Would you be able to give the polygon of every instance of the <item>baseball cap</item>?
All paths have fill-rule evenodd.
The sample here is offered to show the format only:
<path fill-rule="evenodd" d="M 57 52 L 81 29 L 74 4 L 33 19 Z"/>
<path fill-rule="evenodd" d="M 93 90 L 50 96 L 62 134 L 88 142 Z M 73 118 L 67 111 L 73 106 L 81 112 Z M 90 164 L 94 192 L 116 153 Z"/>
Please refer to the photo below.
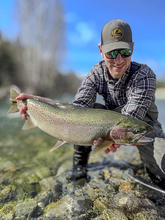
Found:
<path fill-rule="evenodd" d="M 118 49 L 124 48 L 131 49 L 133 52 L 133 47 L 134 43 L 132 40 L 132 32 L 130 27 L 129 24 L 122 20 L 118 19 L 114 19 L 105 24 L 102 30 L 101 35 L 101 44 L 103 53 L 106 53 L 113 50 Z"/>

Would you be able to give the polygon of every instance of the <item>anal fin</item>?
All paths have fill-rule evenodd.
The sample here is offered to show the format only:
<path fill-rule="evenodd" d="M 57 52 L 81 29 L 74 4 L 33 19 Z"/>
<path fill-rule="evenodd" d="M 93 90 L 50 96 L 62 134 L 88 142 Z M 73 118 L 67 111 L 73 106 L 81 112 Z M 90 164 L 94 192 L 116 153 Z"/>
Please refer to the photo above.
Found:
<path fill-rule="evenodd" d="M 52 152 L 57 149 L 68 142 L 64 141 L 59 141 L 61 140 L 57 141 L 55 145 L 54 144 L 53 148 L 51 148 L 49 152 Z"/>

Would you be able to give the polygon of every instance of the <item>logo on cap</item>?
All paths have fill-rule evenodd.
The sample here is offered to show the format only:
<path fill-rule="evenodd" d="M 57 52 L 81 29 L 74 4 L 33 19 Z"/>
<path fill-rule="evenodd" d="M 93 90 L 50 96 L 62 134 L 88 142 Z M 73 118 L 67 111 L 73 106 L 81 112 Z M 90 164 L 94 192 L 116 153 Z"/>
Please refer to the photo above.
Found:
<path fill-rule="evenodd" d="M 122 30 L 118 27 L 117 27 L 113 29 L 112 32 L 112 36 L 114 39 L 121 40 L 121 39 L 123 35 L 123 34 Z"/>

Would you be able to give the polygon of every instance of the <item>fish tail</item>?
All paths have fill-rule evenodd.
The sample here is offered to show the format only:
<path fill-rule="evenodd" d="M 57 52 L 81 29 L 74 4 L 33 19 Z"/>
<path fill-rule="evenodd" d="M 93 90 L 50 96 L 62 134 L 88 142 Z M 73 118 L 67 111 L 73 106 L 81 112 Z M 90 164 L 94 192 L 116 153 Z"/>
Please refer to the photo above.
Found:
<path fill-rule="evenodd" d="M 10 109 L 9 107 L 8 113 L 12 113 L 17 112 L 19 111 L 17 106 L 17 102 L 16 98 L 20 93 L 20 91 L 18 87 L 14 86 L 10 88 Z"/>

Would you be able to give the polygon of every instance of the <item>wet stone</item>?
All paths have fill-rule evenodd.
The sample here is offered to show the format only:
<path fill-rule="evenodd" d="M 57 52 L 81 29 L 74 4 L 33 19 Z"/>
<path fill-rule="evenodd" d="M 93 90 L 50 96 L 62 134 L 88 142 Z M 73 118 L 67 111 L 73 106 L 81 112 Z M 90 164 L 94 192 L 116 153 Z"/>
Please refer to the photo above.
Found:
<path fill-rule="evenodd" d="M 14 216 L 16 220 L 18 218 L 27 219 L 30 217 L 37 217 L 41 215 L 42 214 L 42 210 L 37 204 L 34 200 L 30 199 L 22 203 L 16 205 L 15 210 Z"/>
<path fill-rule="evenodd" d="M 46 206 L 53 201 L 54 195 L 52 191 L 53 190 L 48 190 L 50 191 L 45 191 L 39 194 L 38 195 L 36 199 L 38 204 L 39 204 L 40 207 L 45 207 Z"/>
<path fill-rule="evenodd" d="M 16 187 L 12 185 L 7 185 L 9 186 L 4 186 L 6 187 L 2 186 L 0 188 L 1 188 L 0 195 L 0 203 L 5 203 L 10 201 L 14 199 L 16 191 Z"/>
<path fill-rule="evenodd" d="M 128 219 L 124 213 L 125 212 L 123 212 L 120 210 L 113 208 L 109 209 L 103 211 L 103 215 L 105 220 L 118 220 L 116 219 L 124 220 L 128 220 Z"/>
<path fill-rule="evenodd" d="M 51 177 L 45 178 L 43 179 L 39 182 L 42 190 L 47 190 L 47 191 L 53 188 L 54 188 L 55 182 L 54 177 L 50 176 Z"/>
<path fill-rule="evenodd" d="M 150 200 L 138 197 L 136 195 L 133 191 L 128 191 L 124 192 L 121 192 L 114 196 L 114 202 L 117 207 L 121 208 L 127 212 L 137 212 L 141 210 L 142 208 L 155 209 L 155 206 Z"/>
<path fill-rule="evenodd" d="M 14 215 L 14 211 L 15 203 L 8 203 L 4 205 L 0 210 L 0 219 L 3 220 L 13 220 Z"/>
<path fill-rule="evenodd" d="M 131 182 L 130 182 L 126 181 L 128 182 L 124 181 L 119 185 L 119 193 L 120 191 L 124 191 L 133 190 L 134 188 L 134 184 Z"/>
<path fill-rule="evenodd" d="M 157 211 L 153 209 L 141 209 L 140 211 L 136 213 L 131 213 L 133 214 L 129 215 L 130 219 L 139 220 L 161 220 L 161 219 L 158 215 Z"/>

